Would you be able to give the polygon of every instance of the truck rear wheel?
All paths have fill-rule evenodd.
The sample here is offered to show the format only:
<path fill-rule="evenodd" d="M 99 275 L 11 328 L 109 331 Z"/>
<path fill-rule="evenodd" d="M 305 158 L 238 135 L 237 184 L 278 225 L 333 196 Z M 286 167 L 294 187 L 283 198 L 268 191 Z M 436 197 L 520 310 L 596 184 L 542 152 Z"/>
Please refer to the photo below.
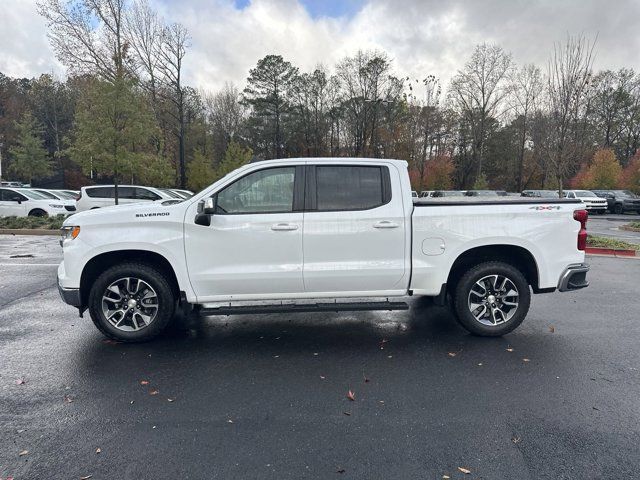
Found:
<path fill-rule="evenodd" d="M 90 291 L 88 306 L 91 318 L 98 329 L 107 337 L 123 342 L 138 342 L 150 340 L 160 334 L 169 324 L 173 317 L 177 301 L 174 291 L 162 272 L 148 264 L 128 262 L 108 268 L 95 281 Z"/>
<path fill-rule="evenodd" d="M 499 336 L 509 333 L 519 326 L 526 316 L 530 305 L 531 294 L 528 282 L 522 273 L 515 267 L 505 262 L 493 261 L 479 264 L 471 268 L 463 274 L 455 287 L 454 296 L 454 306 L 458 321 L 465 329 L 474 334 L 484 336 Z"/>

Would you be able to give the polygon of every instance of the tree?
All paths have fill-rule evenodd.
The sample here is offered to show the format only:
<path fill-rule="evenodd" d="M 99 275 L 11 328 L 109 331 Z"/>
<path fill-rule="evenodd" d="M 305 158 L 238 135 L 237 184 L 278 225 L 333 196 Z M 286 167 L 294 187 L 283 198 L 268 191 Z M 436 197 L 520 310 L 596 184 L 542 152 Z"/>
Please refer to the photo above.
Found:
<path fill-rule="evenodd" d="M 232 140 L 229 144 L 223 160 L 218 166 L 215 171 L 215 177 L 218 179 L 238 168 L 250 162 L 252 157 L 252 150 L 249 148 L 243 147 L 238 143 Z"/>
<path fill-rule="evenodd" d="M 181 188 L 185 188 L 186 180 L 185 135 L 186 126 L 185 113 L 185 89 L 183 85 L 182 73 L 183 63 L 190 40 L 189 35 L 185 27 L 177 23 L 173 23 L 162 30 L 162 43 L 159 52 L 159 63 L 163 76 L 163 80 L 172 94 L 166 96 L 175 107 L 169 111 L 175 122 L 174 132 L 178 140 L 178 167 L 179 179 Z"/>
<path fill-rule="evenodd" d="M 582 143 L 584 131 L 580 129 L 588 112 L 588 91 L 592 74 L 591 69 L 595 43 L 591 43 L 584 37 L 579 37 L 569 37 L 564 45 L 555 44 L 553 53 L 548 65 L 548 83 L 547 87 L 550 113 L 550 127 L 548 131 L 547 146 L 548 157 L 553 168 L 556 182 L 561 194 L 564 180 L 581 155 Z"/>
<path fill-rule="evenodd" d="M 284 120 L 290 109 L 290 101 L 289 97 L 294 79 L 299 71 L 279 55 L 268 55 L 258 61 L 256 67 L 250 70 L 247 80 L 247 86 L 244 90 L 244 102 L 252 108 L 251 126 L 258 143 L 263 143 L 264 147 L 261 153 L 268 158 L 279 158 L 283 156 L 284 146 L 286 139 L 283 133 L 283 126 Z"/>
<path fill-rule="evenodd" d="M 80 98 L 75 118 L 75 127 L 72 133 L 69 151 L 71 158 L 79 164 L 86 173 L 92 170 L 99 174 L 112 177 L 116 186 L 121 178 L 135 178 L 143 165 L 155 164 L 153 138 L 157 133 L 153 115 L 140 92 L 135 89 L 132 80 L 120 85 L 98 80 L 92 82 Z"/>
<path fill-rule="evenodd" d="M 214 182 L 216 177 L 216 173 L 211 164 L 211 160 L 207 158 L 201 150 L 196 150 L 194 154 L 194 158 L 188 163 L 186 168 L 187 178 L 187 184 L 188 188 L 196 192 L 201 190 Z"/>
<path fill-rule="evenodd" d="M 448 156 L 443 155 L 434 158 L 428 162 L 425 170 L 424 189 L 431 190 L 444 190 L 451 189 L 453 184 L 452 177 L 454 169 L 454 165 L 452 159 Z"/>
<path fill-rule="evenodd" d="M 9 150 L 12 162 L 9 167 L 9 171 L 22 181 L 31 182 L 36 179 L 48 176 L 51 172 L 51 165 L 47 156 L 47 152 L 43 145 L 41 126 L 37 124 L 31 114 L 27 113 L 23 117 L 21 121 L 16 124 L 18 136 L 16 145 Z"/>
<path fill-rule="evenodd" d="M 204 101 L 207 118 L 213 134 L 213 146 L 216 159 L 222 159 L 230 142 L 240 135 L 246 118 L 246 109 L 240 100 L 240 94 L 236 86 L 226 83 L 222 90 L 212 95 L 208 94 L 204 94 Z"/>
<path fill-rule="evenodd" d="M 640 195 L 640 151 L 639 149 L 623 170 L 620 177 L 620 186 L 630 190 Z"/>
<path fill-rule="evenodd" d="M 524 161 L 530 117 L 535 108 L 538 97 L 543 88 L 543 84 L 540 69 L 532 64 L 522 66 L 520 70 L 514 72 L 511 78 L 511 101 L 518 126 L 519 126 L 519 147 L 517 165 L 517 178 L 516 191 L 520 192 L 523 187 L 523 177 Z"/>
<path fill-rule="evenodd" d="M 471 139 L 471 161 L 476 167 L 476 180 L 479 180 L 483 172 L 483 157 L 489 119 L 497 114 L 505 97 L 509 92 L 506 82 L 508 73 L 512 66 L 511 55 L 505 52 L 501 47 L 484 43 L 476 47 L 470 59 L 452 80 L 450 88 L 451 99 L 465 122 L 469 127 Z"/>

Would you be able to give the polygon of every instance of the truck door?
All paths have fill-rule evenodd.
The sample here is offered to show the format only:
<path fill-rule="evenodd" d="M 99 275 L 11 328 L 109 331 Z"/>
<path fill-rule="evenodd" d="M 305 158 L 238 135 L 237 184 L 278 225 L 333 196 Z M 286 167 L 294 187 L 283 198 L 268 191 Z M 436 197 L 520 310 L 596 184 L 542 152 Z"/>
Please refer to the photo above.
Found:
<path fill-rule="evenodd" d="M 213 196 L 216 206 L 215 212 L 210 218 L 210 226 L 197 225 L 192 217 L 185 219 L 185 248 L 190 280 L 199 301 L 212 301 L 221 296 L 233 296 L 233 299 L 252 298 L 304 292 L 302 280 L 302 249 L 303 215 L 302 211 L 304 172 L 304 166 L 274 166 L 250 172 L 222 189 Z"/>
<path fill-rule="evenodd" d="M 407 234 L 400 180 L 396 171 L 391 171 L 388 165 L 375 165 L 369 164 L 340 165 L 322 164 L 307 167 L 303 245 L 304 255 L 304 276 L 305 291 L 309 293 L 336 292 L 341 293 L 402 290 L 407 286 L 403 280 L 406 272 L 405 239 Z"/>

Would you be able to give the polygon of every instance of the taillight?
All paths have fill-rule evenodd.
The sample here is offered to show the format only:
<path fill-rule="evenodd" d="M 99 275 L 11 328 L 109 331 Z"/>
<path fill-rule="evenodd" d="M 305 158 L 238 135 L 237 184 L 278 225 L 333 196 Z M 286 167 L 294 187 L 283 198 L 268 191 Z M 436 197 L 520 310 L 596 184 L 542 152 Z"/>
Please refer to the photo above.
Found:
<path fill-rule="evenodd" d="M 587 210 L 576 210 L 573 214 L 573 218 L 580 223 L 580 229 L 578 233 L 577 242 L 577 246 L 578 250 L 584 251 L 586 247 L 587 235 L 586 225 L 588 218 L 588 214 Z"/>

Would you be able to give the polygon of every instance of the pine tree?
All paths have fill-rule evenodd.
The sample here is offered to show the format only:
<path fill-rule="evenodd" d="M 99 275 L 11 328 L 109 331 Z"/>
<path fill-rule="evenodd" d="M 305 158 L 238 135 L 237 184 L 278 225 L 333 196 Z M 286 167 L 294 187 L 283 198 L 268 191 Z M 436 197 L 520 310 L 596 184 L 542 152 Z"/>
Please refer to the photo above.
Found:
<path fill-rule="evenodd" d="M 18 132 L 17 140 L 17 144 L 9 150 L 12 161 L 9 167 L 9 171 L 16 175 L 21 181 L 31 182 L 35 179 L 45 177 L 51 174 L 51 165 L 47 156 L 47 152 L 43 145 L 42 134 L 42 128 L 34 119 L 30 113 L 23 115 L 22 121 L 14 123 Z"/>

